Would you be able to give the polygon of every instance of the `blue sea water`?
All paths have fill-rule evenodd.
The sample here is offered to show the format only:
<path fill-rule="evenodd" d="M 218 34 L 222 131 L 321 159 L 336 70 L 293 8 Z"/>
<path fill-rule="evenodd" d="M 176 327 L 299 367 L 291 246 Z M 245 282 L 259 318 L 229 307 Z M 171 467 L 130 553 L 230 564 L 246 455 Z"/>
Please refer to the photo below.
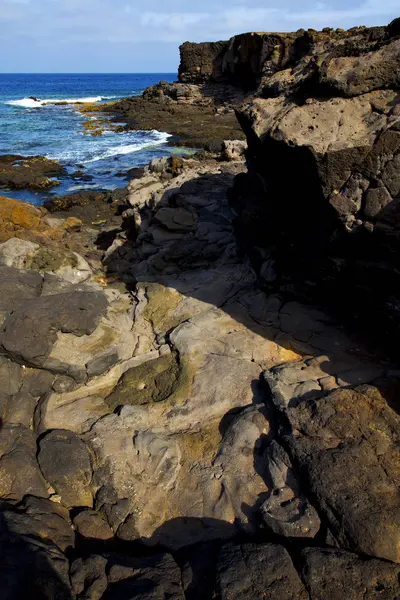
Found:
<path fill-rule="evenodd" d="M 177 79 L 176 73 L 161 74 L 0 74 L 0 154 L 41 155 L 57 160 L 65 165 L 70 175 L 83 167 L 86 174 L 94 176 L 91 182 L 80 182 L 68 176 L 62 179 L 61 185 L 53 189 L 50 193 L 0 190 L 0 194 L 41 204 L 52 194 L 61 195 L 81 189 L 112 189 L 125 186 L 126 181 L 121 174 L 133 167 L 146 165 L 153 157 L 164 155 L 173 149 L 167 145 L 168 134 L 157 131 L 134 131 L 119 133 L 110 130 L 98 137 L 84 135 L 83 124 L 86 118 L 72 105 L 57 106 L 51 103 L 55 101 L 81 101 L 101 103 L 124 97 L 139 95 L 147 87 L 163 79 L 171 82 Z M 36 97 L 40 102 L 29 100 L 30 95 Z"/>

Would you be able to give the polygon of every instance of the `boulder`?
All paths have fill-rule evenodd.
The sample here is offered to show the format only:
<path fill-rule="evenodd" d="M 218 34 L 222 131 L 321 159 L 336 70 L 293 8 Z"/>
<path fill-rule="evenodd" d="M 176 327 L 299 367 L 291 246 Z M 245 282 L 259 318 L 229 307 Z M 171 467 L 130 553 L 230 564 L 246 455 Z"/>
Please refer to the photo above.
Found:
<path fill-rule="evenodd" d="M 324 597 L 334 600 L 341 600 L 347 596 L 351 590 L 353 600 L 372 600 L 378 598 L 389 600 L 396 598 L 399 592 L 399 566 L 381 560 L 361 558 L 355 554 L 337 549 L 307 548 L 301 551 L 302 577 L 309 591 L 311 600 L 319 600 Z"/>
<path fill-rule="evenodd" d="M 316 386 L 297 385 L 290 396 L 290 387 L 285 381 L 284 368 L 278 377 L 272 380 L 268 374 L 273 403 L 287 421 L 287 427 L 282 429 L 283 438 L 294 460 L 299 466 L 304 480 L 319 510 L 329 522 L 329 526 L 342 547 L 360 553 L 400 563 L 400 539 L 398 535 L 400 519 L 400 500 L 398 488 L 400 474 L 398 465 L 397 454 L 399 427 L 399 417 L 387 404 L 376 388 L 366 385 L 351 389 L 339 389 L 326 393 Z"/>
<path fill-rule="evenodd" d="M 17 509 L 13 506 L 3 503 L 0 515 L 0 548 L 2 559 L 0 566 L 0 579 L 2 587 L 2 599 L 9 600 L 26 598 L 27 592 L 31 598 L 40 598 L 44 600 L 71 600 L 72 592 L 69 577 L 69 561 L 62 552 L 73 545 L 73 533 L 68 521 L 68 515 L 59 510 L 54 503 L 27 496 L 22 506 Z"/>
<path fill-rule="evenodd" d="M 106 296 L 99 292 L 77 292 L 73 294 L 59 294 L 32 299 L 19 309 L 14 311 L 5 321 L 3 331 L 0 337 L 2 346 L 7 353 L 17 361 L 33 367 L 42 367 L 46 365 L 57 372 L 64 369 L 61 364 L 51 360 L 49 356 L 57 338 L 57 332 L 69 333 L 77 336 L 90 335 L 96 329 L 107 306 Z"/>
<path fill-rule="evenodd" d="M 60 497 L 63 504 L 69 507 L 93 506 L 93 499 L 91 488 L 92 470 L 90 454 L 84 442 L 71 431 L 61 430 L 53 430 L 40 439 L 38 460 L 41 471 Z"/>
<path fill-rule="evenodd" d="M 6 500 L 19 501 L 23 499 L 26 495 L 33 495 L 44 498 L 49 497 L 47 486 L 41 474 L 36 458 L 36 438 L 33 432 L 23 425 L 6 424 L 1 428 L 0 435 L 0 499 Z"/>
<path fill-rule="evenodd" d="M 307 599 L 308 594 L 294 566 L 288 553 L 283 546 L 275 544 L 243 544 L 241 545 L 226 545 L 222 547 L 217 557 L 217 582 L 222 600 L 229 600 L 233 598 L 240 598 L 244 600 L 253 600 L 267 598 L 276 600 Z"/>
<path fill-rule="evenodd" d="M 83 538 L 99 540 L 110 540 L 115 535 L 106 522 L 99 513 L 93 510 L 86 509 L 81 511 L 74 517 L 73 522 L 74 526 L 77 531 Z"/>
<path fill-rule="evenodd" d="M 143 558 L 136 558 L 129 556 L 110 553 L 102 555 L 91 555 L 87 558 L 75 560 L 72 565 L 71 576 L 73 590 L 77 597 L 84 597 L 93 600 L 134 597 L 140 600 L 147 600 L 166 597 L 172 600 L 184 600 L 185 596 L 182 589 L 180 569 L 170 554 L 166 554 Z"/>

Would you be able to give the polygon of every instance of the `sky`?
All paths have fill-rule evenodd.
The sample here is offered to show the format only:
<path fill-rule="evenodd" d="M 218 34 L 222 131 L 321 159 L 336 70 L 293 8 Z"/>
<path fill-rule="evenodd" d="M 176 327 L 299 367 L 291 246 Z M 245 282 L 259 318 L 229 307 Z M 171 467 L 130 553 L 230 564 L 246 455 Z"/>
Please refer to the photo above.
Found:
<path fill-rule="evenodd" d="M 326 26 L 347 28 L 358 25 L 384 25 L 400 15 L 400 0 L 332 0 L 328 1 L 290 0 L 176 0 L 0 0 L 0 72 L 159 72 L 176 72 L 179 62 L 178 46 L 185 41 L 215 41 L 248 31 L 294 31 L 300 28 L 320 29 Z"/>

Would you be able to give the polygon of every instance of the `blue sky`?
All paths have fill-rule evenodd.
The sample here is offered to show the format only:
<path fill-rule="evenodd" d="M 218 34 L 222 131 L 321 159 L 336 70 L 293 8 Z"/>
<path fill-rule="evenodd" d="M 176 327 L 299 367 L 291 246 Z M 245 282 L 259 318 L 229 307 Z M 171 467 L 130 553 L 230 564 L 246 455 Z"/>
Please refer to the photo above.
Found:
<path fill-rule="evenodd" d="M 289 31 L 311 27 L 319 29 L 325 26 L 348 28 L 357 25 L 382 25 L 400 15 L 400 0 L 332 0 L 328 1 L 292 0 L 206 0 L 199 1 L 175 0 L 0 0 L 0 72 L 175 72 L 179 61 L 178 46 L 185 41 L 208 41 L 226 39 L 237 33 L 248 31 Z"/>

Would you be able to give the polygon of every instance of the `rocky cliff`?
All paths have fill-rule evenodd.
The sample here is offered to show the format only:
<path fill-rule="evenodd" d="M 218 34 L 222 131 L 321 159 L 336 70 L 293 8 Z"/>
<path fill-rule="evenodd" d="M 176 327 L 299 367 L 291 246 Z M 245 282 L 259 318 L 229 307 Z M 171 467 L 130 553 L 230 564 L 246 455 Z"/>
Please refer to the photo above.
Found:
<path fill-rule="evenodd" d="M 248 92 L 261 92 L 264 81 L 269 82 L 271 76 L 282 70 L 295 67 L 303 57 L 314 55 L 321 59 L 324 53 L 333 51 L 337 54 L 346 54 L 350 48 L 357 46 L 359 52 L 369 48 L 373 49 L 375 43 L 389 35 L 384 27 L 367 28 L 357 27 L 349 30 L 325 28 L 321 31 L 302 29 L 294 33 L 265 33 L 253 32 L 234 36 L 230 40 L 213 43 L 184 43 L 180 48 L 179 82 L 184 83 L 229 83 Z"/>
<path fill-rule="evenodd" d="M 399 275 L 400 125 L 400 52 L 399 24 L 397 20 L 388 27 L 357 31 L 329 47 L 319 41 L 299 60 L 289 68 L 278 71 L 263 82 L 259 97 L 243 105 L 236 113 L 247 136 L 249 173 L 237 179 L 235 205 L 238 211 L 237 226 L 265 284 L 301 293 L 303 297 L 324 299 L 343 311 L 351 320 L 363 318 L 370 336 L 373 328 L 385 338 L 392 337 L 396 354 L 399 318 Z"/>

